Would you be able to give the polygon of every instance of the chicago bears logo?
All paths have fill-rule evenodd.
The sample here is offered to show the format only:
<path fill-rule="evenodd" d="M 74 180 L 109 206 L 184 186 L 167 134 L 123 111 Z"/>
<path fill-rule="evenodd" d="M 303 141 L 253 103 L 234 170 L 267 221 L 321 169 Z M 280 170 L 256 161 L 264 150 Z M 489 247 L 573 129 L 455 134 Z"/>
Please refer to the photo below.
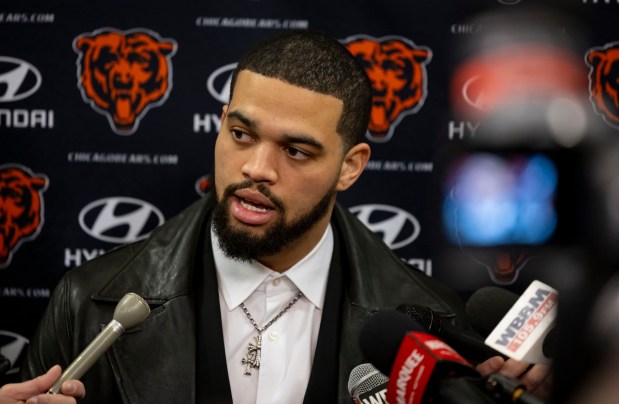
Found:
<path fill-rule="evenodd" d="M 213 183 L 212 174 L 206 174 L 197 179 L 194 185 L 196 191 L 201 197 L 206 195 L 213 187 Z"/>
<path fill-rule="evenodd" d="M 367 137 L 376 142 L 386 142 L 392 137 L 395 128 L 404 116 L 415 113 L 423 106 L 427 93 L 427 75 L 425 65 L 431 60 L 432 54 L 429 48 L 418 46 L 406 38 L 394 36 L 383 37 L 378 39 L 358 34 L 343 41 L 348 49 L 357 59 L 364 68 L 372 83 L 373 91 L 373 103 Z"/>
<path fill-rule="evenodd" d="M 528 248 L 521 246 L 511 246 L 507 247 L 483 248 L 477 248 L 467 247 L 462 249 L 467 253 L 472 260 L 486 269 L 493 282 L 500 285 L 509 285 L 514 283 L 517 279 L 519 274 L 527 265 L 530 260 L 537 257 L 532 248 Z"/>
<path fill-rule="evenodd" d="M 40 174 L 34 175 L 30 169 L 19 165 L 2 165 L 0 169 L 0 268 L 6 267 L 10 264 L 13 254 L 23 242 L 34 239 L 39 233 L 44 221 L 42 192 L 47 188 L 49 181 L 46 176 Z"/>
<path fill-rule="evenodd" d="M 85 102 L 89 103 L 93 109 L 107 116 L 113 131 L 121 135 L 130 135 L 136 131 L 140 121 L 151 107 L 162 105 L 167 98 L 172 87 L 172 69 L 171 58 L 177 50 L 177 43 L 170 39 L 162 39 L 157 33 L 144 29 L 137 29 L 123 32 L 107 28 L 83 34 L 75 38 L 73 45 L 74 49 L 79 55 L 77 63 L 78 69 L 78 84 Z"/>
<path fill-rule="evenodd" d="M 601 115 L 604 120 L 610 125 L 619 129 L 619 42 L 615 42 L 607 44 L 603 47 L 592 48 L 586 53 L 585 60 L 590 69 L 589 80 L 589 85 L 590 99 L 597 114 Z"/>

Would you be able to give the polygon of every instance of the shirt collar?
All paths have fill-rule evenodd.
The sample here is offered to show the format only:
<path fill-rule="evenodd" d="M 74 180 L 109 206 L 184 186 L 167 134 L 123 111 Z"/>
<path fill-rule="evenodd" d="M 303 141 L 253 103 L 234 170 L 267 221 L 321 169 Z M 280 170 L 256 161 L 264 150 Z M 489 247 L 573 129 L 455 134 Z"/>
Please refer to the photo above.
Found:
<path fill-rule="evenodd" d="M 211 235 L 213 255 L 218 278 L 219 288 L 227 305 L 229 310 L 234 309 L 247 299 L 259 286 L 263 282 L 269 277 L 275 278 L 284 276 L 291 280 L 310 302 L 318 308 L 322 309 L 326 292 L 326 287 L 334 243 L 333 232 L 330 223 L 321 239 L 313 249 L 302 259 L 282 274 L 272 270 L 255 260 L 247 261 L 239 261 L 231 259 L 225 256 L 219 245 L 219 241 L 211 225 Z"/>

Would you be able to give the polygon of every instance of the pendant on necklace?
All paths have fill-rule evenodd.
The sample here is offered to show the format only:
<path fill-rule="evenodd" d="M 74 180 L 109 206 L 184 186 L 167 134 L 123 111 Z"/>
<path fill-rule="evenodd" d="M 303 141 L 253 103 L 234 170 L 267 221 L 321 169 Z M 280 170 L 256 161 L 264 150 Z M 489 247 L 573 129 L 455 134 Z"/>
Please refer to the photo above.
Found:
<path fill-rule="evenodd" d="M 262 337 L 260 332 L 258 335 L 254 337 L 256 344 L 250 342 L 247 349 L 246 357 L 242 359 L 242 364 L 246 365 L 244 373 L 246 375 L 251 375 L 251 368 L 259 369 L 260 365 L 261 355 L 261 345 Z"/>

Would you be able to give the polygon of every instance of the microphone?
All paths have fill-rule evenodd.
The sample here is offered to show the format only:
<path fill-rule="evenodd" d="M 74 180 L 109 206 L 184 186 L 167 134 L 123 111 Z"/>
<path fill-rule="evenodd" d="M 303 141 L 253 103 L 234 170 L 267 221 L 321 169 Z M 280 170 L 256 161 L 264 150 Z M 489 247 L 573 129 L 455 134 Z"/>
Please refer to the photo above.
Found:
<path fill-rule="evenodd" d="M 433 402 L 445 404 L 493 404 L 502 403 L 541 404 L 538 399 L 527 393 L 518 380 L 495 374 L 483 379 L 470 365 L 467 361 L 448 345 L 439 339 L 422 331 L 422 327 L 415 321 L 397 310 L 386 310 L 377 313 L 366 322 L 361 331 L 359 340 L 361 351 L 382 373 L 390 375 L 386 397 L 388 403 L 399 403 L 417 404 Z"/>
<path fill-rule="evenodd" d="M 438 339 L 423 332 L 423 328 L 414 320 L 395 310 L 385 310 L 377 313 L 367 321 L 361 331 L 359 341 L 361 350 L 380 371 L 390 375 L 387 392 L 387 402 L 418 404 L 432 399 L 445 404 L 468 404 L 493 403 L 488 397 L 472 383 L 462 377 L 473 377 L 477 374 L 467 361 L 446 344 Z"/>
<path fill-rule="evenodd" d="M 357 366 L 351 371 L 348 382 L 348 389 L 352 399 L 357 404 L 387 404 L 386 394 L 387 390 L 387 385 L 389 378 L 382 373 L 370 363 L 365 363 Z"/>
<path fill-rule="evenodd" d="M 115 308 L 112 321 L 106 326 L 66 369 L 55 383 L 47 392 L 51 394 L 57 394 L 60 390 L 62 383 L 67 380 L 72 379 L 79 379 L 99 358 L 116 340 L 126 329 L 132 328 L 143 322 L 148 316 L 150 312 L 149 306 L 141 297 L 134 293 L 127 293 L 119 302 Z"/>
<path fill-rule="evenodd" d="M 459 328 L 444 320 L 444 318 L 426 306 L 402 304 L 395 309 L 417 321 L 423 327 L 425 331 L 442 339 L 449 344 L 458 352 L 468 359 L 476 363 L 482 362 L 493 356 L 503 356 L 502 354 L 484 343 L 483 338 L 472 332 Z"/>
<path fill-rule="evenodd" d="M 519 297 L 517 294 L 503 288 L 496 286 L 487 286 L 476 290 L 469 298 L 465 305 L 465 311 L 467 318 L 475 330 L 485 339 L 492 331 L 513 305 L 515 304 Z"/>
<path fill-rule="evenodd" d="M 513 359 L 528 363 L 534 363 L 549 364 L 554 356 L 556 335 L 555 329 L 558 306 L 558 292 L 551 287 L 539 281 L 535 280 L 516 301 L 488 335 L 485 342 L 490 347 Z"/>

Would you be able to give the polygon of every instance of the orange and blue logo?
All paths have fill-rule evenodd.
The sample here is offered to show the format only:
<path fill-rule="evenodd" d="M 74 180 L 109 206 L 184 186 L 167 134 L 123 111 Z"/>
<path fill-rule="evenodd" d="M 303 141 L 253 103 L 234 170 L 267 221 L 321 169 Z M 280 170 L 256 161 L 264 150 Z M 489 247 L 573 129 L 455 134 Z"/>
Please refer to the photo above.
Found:
<path fill-rule="evenodd" d="M 176 41 L 169 39 L 163 39 L 155 32 L 145 29 L 135 29 L 121 32 L 111 28 L 103 28 L 90 33 L 81 34 L 74 39 L 73 48 L 79 55 L 77 63 L 78 71 L 78 86 L 85 102 L 89 103 L 93 109 L 107 117 L 113 131 L 121 135 L 131 135 L 137 130 L 140 121 L 151 107 L 162 105 L 169 96 L 172 86 L 172 67 L 171 58 L 177 50 Z"/>
<path fill-rule="evenodd" d="M 604 120 L 610 125 L 619 129 L 619 42 L 613 42 L 600 47 L 591 48 L 586 53 L 585 60 L 590 69 L 589 78 L 589 85 L 590 99 L 597 114 L 601 115 Z"/>
<path fill-rule="evenodd" d="M 44 222 L 44 207 L 42 194 L 46 189 L 50 180 L 43 174 L 34 174 L 29 168 L 16 164 L 0 165 L 0 268 L 4 268 L 10 265 L 14 253 L 23 242 L 35 239 L 39 234 Z"/>
<path fill-rule="evenodd" d="M 407 38 L 396 36 L 390 36 L 375 38 L 364 35 L 356 35 L 343 40 L 344 44 L 364 68 L 372 83 L 373 91 L 373 101 L 367 138 L 375 142 L 385 142 L 391 139 L 396 127 L 405 116 L 418 112 L 423 105 L 427 95 L 427 77 L 426 66 L 432 58 L 432 51 L 426 47 L 418 46 Z"/>

